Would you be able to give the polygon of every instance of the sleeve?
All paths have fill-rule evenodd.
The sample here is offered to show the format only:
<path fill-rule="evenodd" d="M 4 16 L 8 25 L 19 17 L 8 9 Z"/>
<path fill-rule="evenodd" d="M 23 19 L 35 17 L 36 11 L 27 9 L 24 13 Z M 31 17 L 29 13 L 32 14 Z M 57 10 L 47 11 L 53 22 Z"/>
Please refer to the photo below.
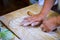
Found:
<path fill-rule="evenodd" d="M 56 0 L 54 5 L 56 5 L 58 2 L 58 0 Z"/>
<path fill-rule="evenodd" d="M 38 3 L 39 5 L 43 5 L 44 4 L 44 0 L 39 0 Z"/>

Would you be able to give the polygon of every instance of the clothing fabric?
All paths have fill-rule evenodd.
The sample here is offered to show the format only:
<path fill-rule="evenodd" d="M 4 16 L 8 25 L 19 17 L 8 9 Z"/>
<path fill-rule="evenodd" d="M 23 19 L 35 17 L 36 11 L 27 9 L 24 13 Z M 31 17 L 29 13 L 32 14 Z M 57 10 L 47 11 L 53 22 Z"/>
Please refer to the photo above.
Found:
<path fill-rule="evenodd" d="M 38 1 L 39 5 L 43 5 L 44 4 L 44 0 L 40 0 Z M 54 5 L 56 5 L 58 2 L 58 0 L 56 0 Z"/>

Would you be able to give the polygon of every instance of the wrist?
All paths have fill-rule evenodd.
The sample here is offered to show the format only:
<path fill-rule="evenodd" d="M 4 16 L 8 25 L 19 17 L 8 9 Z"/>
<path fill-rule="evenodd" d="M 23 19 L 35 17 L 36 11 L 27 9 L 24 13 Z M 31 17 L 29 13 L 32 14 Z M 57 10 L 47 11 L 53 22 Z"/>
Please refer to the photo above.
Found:
<path fill-rule="evenodd" d="M 42 12 L 37 15 L 41 16 L 39 17 L 46 18 L 47 14 L 47 13 Z"/>

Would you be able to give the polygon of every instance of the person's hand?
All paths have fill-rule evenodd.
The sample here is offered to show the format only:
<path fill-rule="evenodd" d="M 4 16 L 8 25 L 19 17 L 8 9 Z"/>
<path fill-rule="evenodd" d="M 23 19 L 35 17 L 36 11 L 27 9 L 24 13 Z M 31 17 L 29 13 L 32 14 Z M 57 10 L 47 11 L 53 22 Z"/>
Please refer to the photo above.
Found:
<path fill-rule="evenodd" d="M 35 26 L 39 24 L 40 24 L 40 23 L 44 18 L 44 16 L 42 15 L 34 15 L 29 17 L 28 17 L 23 20 L 22 23 L 23 26 L 29 26 L 30 25 L 31 26 Z"/>
<path fill-rule="evenodd" d="M 57 27 L 57 21 L 56 17 L 54 17 L 44 20 L 40 27 L 41 27 L 42 31 L 47 32 L 49 32 L 55 30 Z"/>

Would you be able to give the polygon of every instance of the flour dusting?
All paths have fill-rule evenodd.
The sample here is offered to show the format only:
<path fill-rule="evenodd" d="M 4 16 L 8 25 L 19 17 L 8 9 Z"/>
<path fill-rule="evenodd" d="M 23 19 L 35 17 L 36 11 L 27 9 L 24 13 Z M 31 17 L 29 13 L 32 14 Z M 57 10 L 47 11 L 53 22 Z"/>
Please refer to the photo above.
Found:
<path fill-rule="evenodd" d="M 10 21 L 9 26 L 13 28 L 15 28 L 20 25 L 20 24 L 24 19 L 25 18 L 28 16 L 22 16 L 24 17 L 19 17 L 14 19 Z"/>
<path fill-rule="evenodd" d="M 38 28 L 26 28 L 22 26 L 23 27 L 20 27 L 20 24 L 24 19 L 25 18 L 28 16 L 21 16 L 23 17 L 19 17 L 11 20 L 9 24 L 10 27 L 15 28 L 19 27 L 21 28 L 18 28 L 17 34 L 18 32 L 20 35 L 22 40 L 56 40 L 60 40 L 60 28 L 56 31 L 58 32 L 54 32 L 46 33 L 42 31 L 41 31 L 40 27 Z M 21 32 L 19 32 L 19 31 L 20 31 Z M 28 38 L 29 39 L 27 39 L 27 38 Z"/>

